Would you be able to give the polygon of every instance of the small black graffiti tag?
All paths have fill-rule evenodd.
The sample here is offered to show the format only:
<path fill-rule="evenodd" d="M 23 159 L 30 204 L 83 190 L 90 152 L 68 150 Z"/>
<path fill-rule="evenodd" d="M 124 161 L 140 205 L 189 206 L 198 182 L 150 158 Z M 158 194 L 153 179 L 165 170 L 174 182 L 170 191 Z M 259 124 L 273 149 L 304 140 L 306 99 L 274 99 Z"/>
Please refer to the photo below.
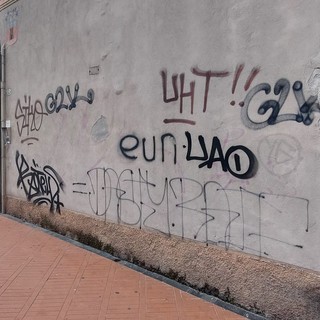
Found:
<path fill-rule="evenodd" d="M 200 168 L 207 167 L 208 169 L 212 168 L 214 163 L 220 163 L 222 171 L 227 172 L 239 179 L 250 179 L 256 175 L 258 168 L 258 160 L 252 151 L 243 145 L 230 146 L 224 153 L 220 140 L 217 136 L 213 136 L 211 143 L 206 143 L 204 136 L 198 134 L 198 143 L 202 154 L 195 156 L 193 148 L 194 145 L 191 133 L 189 131 L 185 131 L 186 142 L 182 147 L 186 149 L 185 156 L 186 161 L 197 161 L 201 163 L 197 165 Z M 119 144 L 119 148 L 123 156 L 131 160 L 135 160 L 138 158 L 137 151 L 142 143 L 142 157 L 148 162 L 152 162 L 156 160 L 157 156 L 157 145 L 155 136 L 152 137 L 152 142 L 147 142 L 146 138 L 139 139 L 136 135 L 130 134 L 121 138 Z M 173 162 L 175 166 L 177 163 L 177 156 L 178 150 L 176 140 L 173 134 L 169 133 L 161 135 L 161 158 L 163 163 L 165 158 L 165 140 L 169 142 L 166 146 L 170 148 L 173 155 Z M 146 144 L 151 145 L 151 148 L 149 145 L 149 154 L 147 155 Z"/>
<path fill-rule="evenodd" d="M 240 179 L 249 179 L 253 177 L 257 173 L 258 167 L 258 163 L 257 159 L 251 150 L 246 147 L 242 145 L 231 146 L 224 154 L 219 138 L 215 136 L 212 139 L 211 146 L 210 150 L 207 146 L 204 137 L 201 135 L 198 136 L 199 145 L 202 151 L 202 155 L 192 155 L 192 137 L 190 132 L 186 131 L 185 133 L 187 140 L 187 148 L 186 161 L 198 161 L 202 162 L 198 166 L 199 168 L 206 167 L 210 170 L 215 162 L 220 162 L 222 170 L 225 172 L 229 172 L 232 175 Z"/>
<path fill-rule="evenodd" d="M 55 94 L 49 93 L 46 97 L 45 102 L 45 106 L 46 110 L 50 115 L 54 112 L 58 113 L 62 109 L 72 110 L 77 107 L 77 102 L 81 101 L 85 101 L 89 104 L 92 104 L 94 100 L 94 92 L 92 88 L 87 91 L 87 96 L 82 96 L 78 95 L 79 89 L 79 85 L 80 84 L 76 83 L 73 96 L 71 94 L 71 90 L 69 84 L 65 90 L 60 86 L 56 89 Z M 67 96 L 69 101 L 65 102 L 65 91 Z"/>
<path fill-rule="evenodd" d="M 62 179 L 56 171 L 51 167 L 47 165 L 41 170 L 33 159 L 33 166 L 29 166 L 24 156 L 17 151 L 16 154 L 16 164 L 18 171 L 17 187 L 23 189 L 27 197 L 28 201 L 32 202 L 36 205 L 40 205 L 45 204 L 50 206 L 50 212 L 56 212 L 60 213 L 60 207 L 64 206 L 60 199 L 60 190 L 63 190 L 64 184 Z"/>

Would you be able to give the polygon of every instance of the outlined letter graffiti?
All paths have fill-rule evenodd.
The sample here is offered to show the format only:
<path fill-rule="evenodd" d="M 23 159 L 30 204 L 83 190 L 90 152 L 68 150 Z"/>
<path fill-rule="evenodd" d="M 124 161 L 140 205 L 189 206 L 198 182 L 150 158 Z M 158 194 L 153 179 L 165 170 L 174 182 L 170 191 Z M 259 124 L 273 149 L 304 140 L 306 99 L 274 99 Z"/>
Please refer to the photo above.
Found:
<path fill-rule="evenodd" d="M 62 109 L 72 110 L 77 107 L 77 102 L 81 101 L 85 101 L 89 104 L 92 104 L 94 100 L 94 93 L 93 89 L 89 89 L 86 96 L 78 96 L 79 89 L 79 85 L 80 84 L 76 83 L 73 96 L 73 98 L 71 94 L 70 85 L 66 86 L 65 92 L 69 100 L 65 105 L 65 99 L 64 90 L 60 85 L 56 90 L 55 94 L 50 93 L 46 96 L 45 103 L 45 107 L 48 113 L 51 114 L 54 112 L 58 112 Z"/>
<path fill-rule="evenodd" d="M 303 91 L 303 85 L 301 81 L 295 81 L 292 87 L 293 91 L 298 107 L 297 113 L 279 114 L 290 92 L 290 82 L 286 79 L 279 79 L 274 86 L 273 93 L 277 96 L 279 96 L 278 100 L 271 99 L 264 102 L 256 109 L 257 114 L 263 116 L 269 112 L 268 118 L 260 122 L 254 120 L 249 115 L 254 113 L 249 110 L 250 103 L 258 93 L 263 92 L 267 95 L 271 93 L 271 87 L 268 83 L 264 83 L 257 85 L 250 90 L 246 96 L 243 107 L 241 111 L 241 117 L 243 122 L 248 128 L 258 130 L 270 125 L 274 125 L 286 121 L 294 121 L 306 125 L 310 125 L 313 121 L 315 112 L 320 112 L 320 107 L 316 96 L 310 96 L 306 101 Z"/>
<path fill-rule="evenodd" d="M 43 167 L 43 170 L 38 169 L 38 166 L 33 159 L 33 166 L 29 166 L 24 156 L 17 151 L 16 154 L 16 164 L 18 171 L 17 187 L 23 189 L 27 197 L 28 201 L 32 201 L 35 205 L 39 205 L 46 204 L 50 206 L 50 212 L 56 212 L 60 213 L 60 207 L 64 205 L 60 200 L 60 190 L 63 190 L 64 184 L 62 179 L 56 171 L 51 167 L 47 165 Z"/>
<path fill-rule="evenodd" d="M 35 140 L 38 141 L 39 139 L 35 137 L 31 137 L 30 134 L 35 131 L 39 131 L 41 127 L 43 119 L 43 116 L 47 116 L 47 113 L 44 113 L 42 104 L 40 100 L 36 100 L 33 105 L 31 102 L 31 96 L 26 96 L 25 94 L 24 99 L 24 103 L 22 103 L 20 99 L 18 99 L 15 112 L 15 118 L 17 121 L 17 126 L 19 137 L 25 136 L 25 138 L 20 141 L 23 143 L 27 141 L 29 145 L 33 143 L 29 141 Z"/>

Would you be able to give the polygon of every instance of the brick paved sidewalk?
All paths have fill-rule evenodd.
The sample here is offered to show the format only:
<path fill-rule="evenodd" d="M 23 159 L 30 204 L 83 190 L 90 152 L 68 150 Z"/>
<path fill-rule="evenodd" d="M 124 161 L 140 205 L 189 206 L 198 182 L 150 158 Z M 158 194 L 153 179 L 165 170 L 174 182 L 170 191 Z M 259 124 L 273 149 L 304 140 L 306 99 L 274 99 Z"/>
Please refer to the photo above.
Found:
<path fill-rule="evenodd" d="M 245 318 L 224 309 L 136 271 L 50 235 L 40 230 L 12 220 L 4 216 L 0 216 L 0 319 L 51 320 L 61 319 L 76 320 L 128 319 L 137 320 L 169 320 L 173 319 L 186 320 L 205 319 L 224 320 L 239 320 Z"/>

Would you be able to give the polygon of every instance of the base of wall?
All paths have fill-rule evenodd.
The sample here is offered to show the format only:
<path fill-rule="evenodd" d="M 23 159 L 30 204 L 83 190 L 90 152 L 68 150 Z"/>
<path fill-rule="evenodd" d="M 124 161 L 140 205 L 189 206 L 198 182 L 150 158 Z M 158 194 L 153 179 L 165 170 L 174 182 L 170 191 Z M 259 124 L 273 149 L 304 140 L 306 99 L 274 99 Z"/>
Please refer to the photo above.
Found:
<path fill-rule="evenodd" d="M 87 216 L 63 209 L 60 215 L 48 213 L 48 208 L 44 206 L 34 206 L 26 201 L 9 197 L 7 201 L 7 210 L 9 214 L 41 226 L 101 250 L 150 270 L 164 275 L 181 283 L 186 284 L 208 294 L 216 296 L 223 300 L 243 307 L 253 312 L 264 315 L 269 319 L 318 319 L 320 312 L 320 275 L 316 272 L 237 252 L 214 246 L 207 246 L 201 243 L 130 227 L 100 220 L 93 216 Z"/>

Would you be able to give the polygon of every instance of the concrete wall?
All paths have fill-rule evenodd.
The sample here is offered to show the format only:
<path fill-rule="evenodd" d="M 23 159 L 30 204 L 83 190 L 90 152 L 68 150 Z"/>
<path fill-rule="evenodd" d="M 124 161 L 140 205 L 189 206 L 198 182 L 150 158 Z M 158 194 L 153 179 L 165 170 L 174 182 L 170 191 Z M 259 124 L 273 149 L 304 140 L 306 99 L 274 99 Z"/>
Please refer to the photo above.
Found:
<path fill-rule="evenodd" d="M 7 130 L 11 140 L 7 148 L 7 192 L 9 213 L 24 215 L 31 219 L 38 211 L 29 207 L 28 202 L 38 204 L 41 212 L 51 211 L 49 218 L 62 226 L 67 216 L 78 228 L 96 235 L 117 249 L 120 255 L 134 255 L 140 261 L 165 271 L 171 269 L 185 276 L 190 284 L 202 287 L 207 283 L 223 292 L 230 290 L 236 303 L 262 310 L 271 317 L 283 319 L 299 319 L 299 314 L 310 316 L 320 313 L 319 299 L 320 243 L 319 186 L 320 129 L 318 96 L 320 84 L 320 22 L 318 18 L 320 3 L 295 1 L 226 1 L 198 0 L 152 1 L 20 0 L 1 12 L 1 40 L 7 43 L 7 117 L 12 127 Z M 177 254 L 166 241 L 173 241 L 194 259 L 195 265 L 191 268 L 172 260 Z M 89 222 L 83 223 L 84 215 L 92 218 L 93 223 L 103 224 L 106 229 L 89 227 Z M 116 240 L 120 233 L 127 241 L 121 242 L 128 252 L 122 252 Z M 217 281 L 228 265 L 232 266 L 230 276 Z M 274 305 L 282 297 L 286 302 L 284 311 Z M 265 293 L 270 282 L 277 294 Z M 149 238 L 148 247 L 138 239 Z M 294 298 L 286 298 L 294 286 Z M 273 281 L 273 274 L 282 274 L 277 281 Z M 207 249 L 206 259 L 199 253 Z M 107 235 L 104 230 L 118 230 Z M 298 296 L 304 293 L 304 297 L 298 302 Z M 250 272 L 239 272 L 247 267 Z M 133 238 L 124 237 L 129 233 Z"/>

